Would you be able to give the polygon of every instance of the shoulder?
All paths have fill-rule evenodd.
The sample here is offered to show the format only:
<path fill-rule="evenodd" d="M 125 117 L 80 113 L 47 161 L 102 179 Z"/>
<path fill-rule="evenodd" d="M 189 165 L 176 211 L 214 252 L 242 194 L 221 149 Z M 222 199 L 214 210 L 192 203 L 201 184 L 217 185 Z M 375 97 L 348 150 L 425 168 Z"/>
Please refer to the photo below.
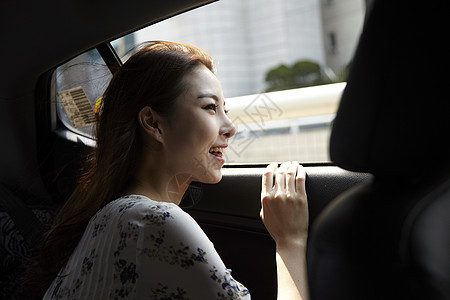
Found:
<path fill-rule="evenodd" d="M 125 219 L 130 218 L 150 218 L 150 217 L 163 220 L 173 214 L 178 215 L 182 215 L 186 214 L 176 205 L 172 203 L 154 201 L 144 196 L 138 195 L 128 195 L 117 199 L 111 202 L 101 209 L 98 214 L 102 214 L 115 213 L 121 218 Z"/>
<path fill-rule="evenodd" d="M 141 257 L 145 256 L 151 259 L 165 262 L 170 261 L 170 264 L 180 265 L 184 265 L 186 261 L 191 261 L 193 256 L 198 260 L 203 260 L 202 256 L 206 253 L 213 256 L 215 260 L 218 256 L 212 243 L 196 221 L 176 204 L 163 202 L 157 202 L 143 196 L 136 196 L 134 195 L 121 198 L 115 201 L 109 209 L 115 210 L 117 221 L 115 227 L 119 232 L 120 239 L 126 239 L 127 246 L 134 244 Z M 184 256 L 183 262 L 178 261 Z"/>
<path fill-rule="evenodd" d="M 210 240 L 195 220 L 177 205 L 172 203 L 154 201 L 144 196 L 136 195 L 132 195 L 117 199 L 114 204 L 115 209 L 119 214 L 119 218 L 118 222 L 120 227 L 124 227 L 131 228 L 132 224 L 140 228 L 140 232 L 146 240 L 156 240 L 160 243 L 163 239 L 167 242 L 188 245 L 192 247 L 203 247 L 209 249 L 214 248 Z"/>
<path fill-rule="evenodd" d="M 92 237 L 96 237 L 99 234 L 104 233 L 116 236 L 115 232 L 119 232 L 119 236 L 125 232 L 136 234 L 153 234 L 154 231 L 163 230 L 169 233 L 172 232 L 178 233 L 185 226 L 192 228 L 199 228 L 198 224 L 185 212 L 179 207 L 172 203 L 154 201 L 146 197 L 138 195 L 129 195 L 113 200 L 100 210 L 92 217 L 88 226 L 87 231 L 92 231 Z"/>
<path fill-rule="evenodd" d="M 118 209 L 120 212 L 129 210 L 133 210 L 133 208 L 149 208 L 154 210 L 167 209 L 179 207 L 173 203 L 165 202 L 155 201 L 147 197 L 140 195 L 127 195 L 114 200 L 109 203 L 105 208 L 109 207 L 110 208 Z"/>
<path fill-rule="evenodd" d="M 163 227 L 167 230 L 173 229 L 178 232 L 182 232 L 187 227 L 196 231 L 200 228 L 193 218 L 185 212 L 177 205 L 172 203 L 155 201 L 140 195 L 129 195 L 117 199 L 108 204 L 104 209 L 106 214 L 111 213 L 115 214 L 118 222 L 124 224 L 130 223 L 135 223 L 142 227 L 151 227 L 153 230 L 159 227 Z"/>

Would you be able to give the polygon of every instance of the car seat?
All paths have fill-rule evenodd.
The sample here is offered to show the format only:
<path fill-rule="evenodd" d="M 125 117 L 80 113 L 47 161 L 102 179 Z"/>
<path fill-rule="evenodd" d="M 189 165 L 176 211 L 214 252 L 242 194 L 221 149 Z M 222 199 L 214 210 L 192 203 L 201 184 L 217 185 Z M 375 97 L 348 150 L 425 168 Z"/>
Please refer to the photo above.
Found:
<path fill-rule="evenodd" d="M 23 295 L 25 275 L 25 269 L 32 265 L 35 252 L 35 247 L 39 244 L 42 234 L 51 227 L 54 217 L 54 211 L 50 205 L 45 201 L 1 184 L 0 185 L 0 291 L 0 299 L 6 300 L 11 299 L 22 299 Z M 31 202 L 39 202 L 39 204 L 34 204 Z"/>
<path fill-rule="evenodd" d="M 416 1 L 400 0 L 376 0 L 369 9 L 347 82 L 333 126 L 330 141 L 330 155 L 333 162 L 344 169 L 374 174 L 372 179 L 343 193 L 326 207 L 311 226 L 307 257 L 311 299 L 450 299 L 450 164 L 450 144 L 448 140 L 450 129 L 450 97 L 447 91 L 450 49 L 447 39 L 449 2 L 445 0 Z"/>

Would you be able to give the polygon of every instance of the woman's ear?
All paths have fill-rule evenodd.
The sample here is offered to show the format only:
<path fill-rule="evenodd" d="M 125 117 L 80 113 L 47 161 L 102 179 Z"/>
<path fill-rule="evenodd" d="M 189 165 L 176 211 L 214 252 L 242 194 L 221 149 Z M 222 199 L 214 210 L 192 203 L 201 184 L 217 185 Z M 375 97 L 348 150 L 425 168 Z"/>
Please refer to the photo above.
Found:
<path fill-rule="evenodd" d="M 153 109 L 148 106 L 146 106 L 140 110 L 138 114 L 138 121 L 143 131 L 152 137 L 156 140 L 162 142 L 162 133 L 158 125 L 158 121 L 159 122 L 161 117 Z"/>

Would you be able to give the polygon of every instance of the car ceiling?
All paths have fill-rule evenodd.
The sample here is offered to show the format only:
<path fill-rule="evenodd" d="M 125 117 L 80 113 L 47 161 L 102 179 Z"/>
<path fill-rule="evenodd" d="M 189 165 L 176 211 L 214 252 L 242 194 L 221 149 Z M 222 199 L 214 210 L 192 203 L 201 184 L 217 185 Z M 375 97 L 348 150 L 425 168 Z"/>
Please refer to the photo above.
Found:
<path fill-rule="evenodd" d="M 35 114 L 36 96 L 36 85 L 41 75 L 69 59 L 106 41 L 112 40 L 133 31 L 182 12 L 213 1 L 204 0 L 174 0 L 168 1 L 150 0 L 129 0 L 125 1 L 109 0 L 45 0 L 41 1 L 0 1 L 0 25 L 2 45 L 0 49 L 0 57 L 2 61 L 0 72 L 0 116 L 2 148 L 0 155 L 0 182 L 15 186 L 26 185 L 31 189 L 40 185 L 37 173 L 36 148 L 36 118 Z"/>
<path fill-rule="evenodd" d="M 32 91 L 37 77 L 45 71 L 78 54 L 101 43 L 121 36 L 149 24 L 212 1 L 198 0 L 147 1 L 139 0 L 116 1 L 104 0 L 74 0 L 68 1 L 48 0 L 46 1 L 4 1 L 0 4 L 2 36 L 2 79 L 0 83 L 1 99 L 9 99 L 19 97 L 23 94 Z"/>

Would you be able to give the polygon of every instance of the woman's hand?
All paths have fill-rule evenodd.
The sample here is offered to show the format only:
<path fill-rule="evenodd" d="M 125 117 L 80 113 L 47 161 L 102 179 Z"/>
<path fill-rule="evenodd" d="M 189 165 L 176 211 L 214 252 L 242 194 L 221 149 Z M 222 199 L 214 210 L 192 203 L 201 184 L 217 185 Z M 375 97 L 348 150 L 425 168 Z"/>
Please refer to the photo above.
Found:
<path fill-rule="evenodd" d="M 262 208 L 260 214 L 264 224 L 272 237 L 277 244 L 277 247 L 282 247 L 293 243 L 305 245 L 308 232 L 308 208 L 305 184 L 306 174 L 303 167 L 297 162 L 285 162 L 278 169 L 276 163 L 272 163 L 267 167 L 265 172 L 262 177 L 262 187 L 261 198 Z M 275 173 L 275 183 L 272 182 Z"/>
<path fill-rule="evenodd" d="M 276 163 L 273 163 L 268 166 L 262 178 L 262 188 L 261 197 L 262 207 L 260 215 L 268 231 L 275 241 L 277 250 L 276 255 L 278 290 L 277 300 L 304 300 L 309 299 L 306 266 L 306 243 L 308 232 L 308 207 L 305 186 L 306 174 L 302 166 L 295 162 L 285 162 L 278 169 Z M 275 173 L 275 183 L 273 183 L 273 177 Z"/>

